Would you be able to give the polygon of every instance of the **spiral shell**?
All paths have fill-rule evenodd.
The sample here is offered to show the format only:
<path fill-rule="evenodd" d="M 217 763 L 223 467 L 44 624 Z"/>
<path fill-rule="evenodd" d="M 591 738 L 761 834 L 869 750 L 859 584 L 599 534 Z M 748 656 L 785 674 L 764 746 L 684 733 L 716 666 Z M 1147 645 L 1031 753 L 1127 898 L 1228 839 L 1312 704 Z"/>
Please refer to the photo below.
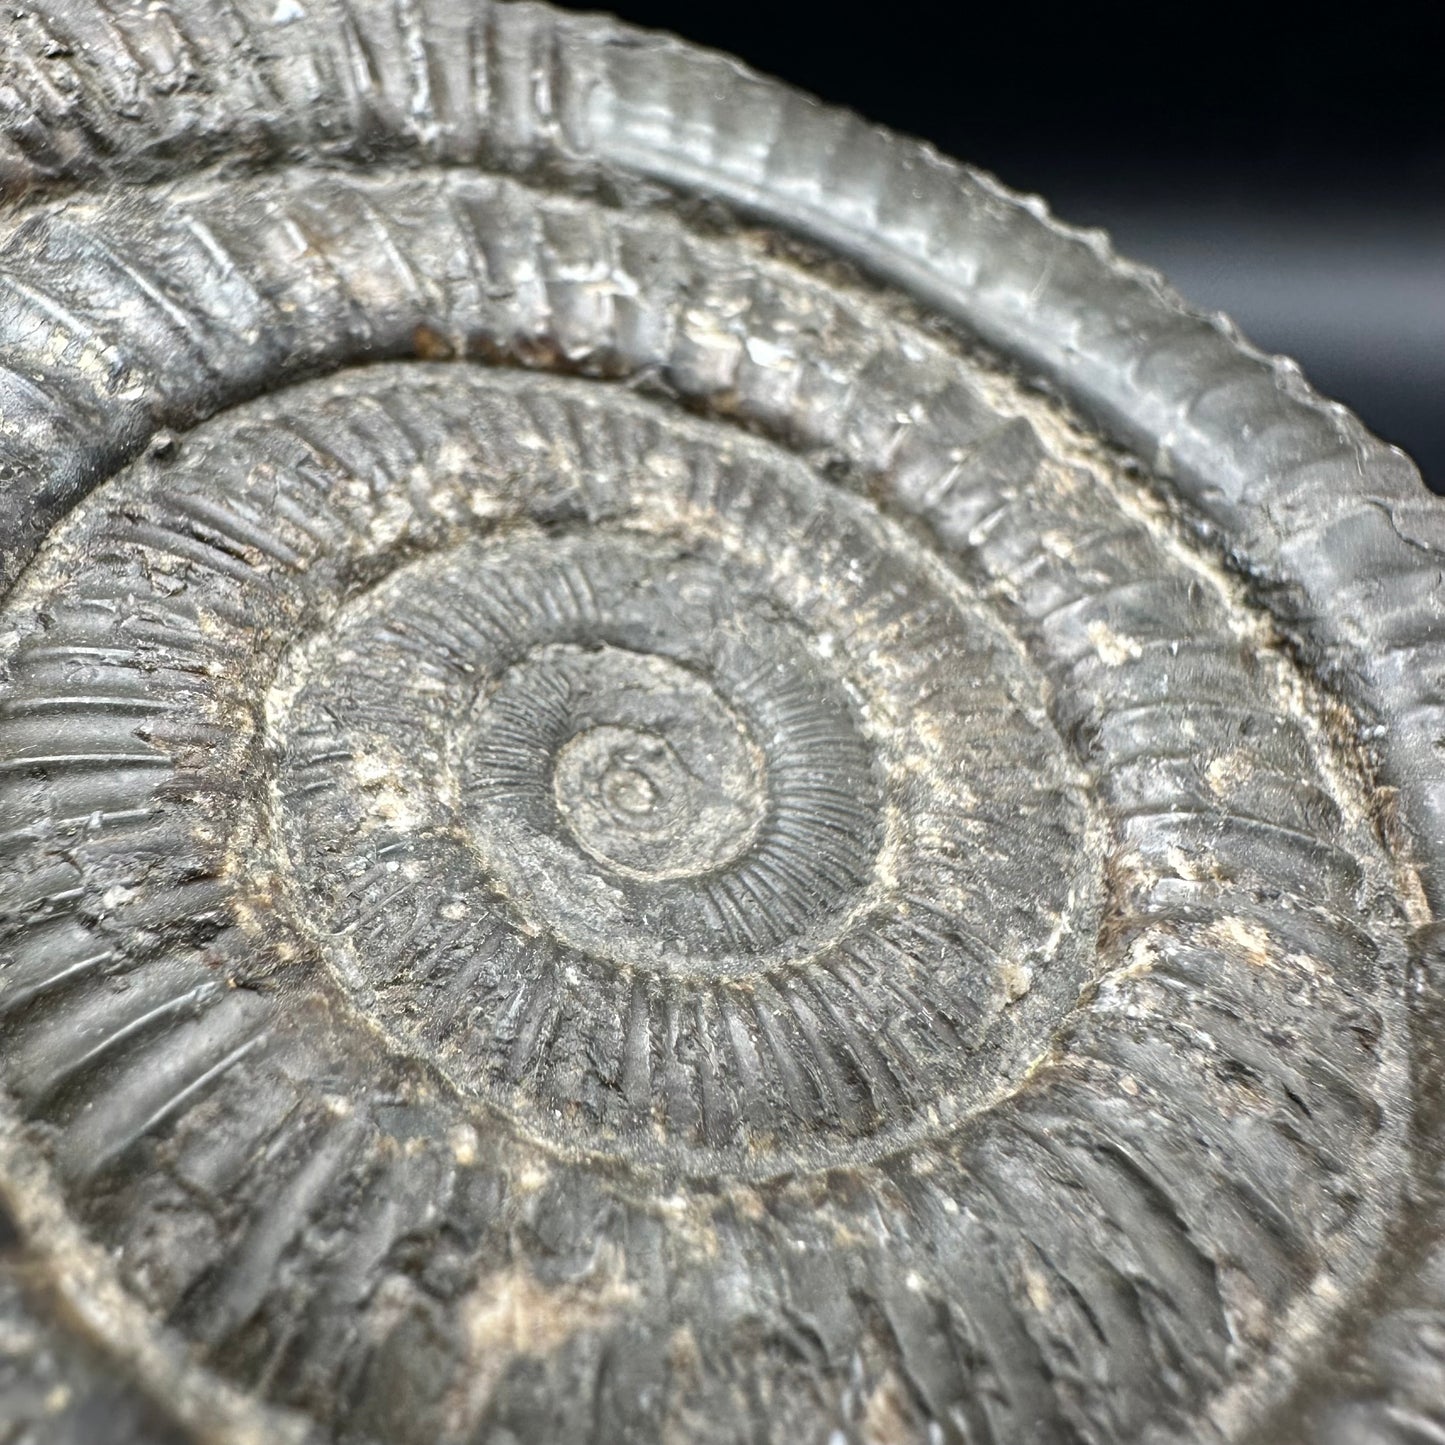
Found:
<path fill-rule="evenodd" d="M 79 1442 L 102 1411 L 119 1440 L 433 1445 L 545 1441 L 1275 1441 L 1425 1428 L 1445 1398 L 1428 1380 L 1434 1120 L 1429 1051 L 1441 806 L 1438 583 L 1445 519 L 1400 458 L 1158 285 L 975 174 L 679 43 L 521 3 L 46 0 L 15 23 L 0 101 L 0 497 L 0 1192 L 15 1223 L 0 1295 L 20 1423 Z"/>

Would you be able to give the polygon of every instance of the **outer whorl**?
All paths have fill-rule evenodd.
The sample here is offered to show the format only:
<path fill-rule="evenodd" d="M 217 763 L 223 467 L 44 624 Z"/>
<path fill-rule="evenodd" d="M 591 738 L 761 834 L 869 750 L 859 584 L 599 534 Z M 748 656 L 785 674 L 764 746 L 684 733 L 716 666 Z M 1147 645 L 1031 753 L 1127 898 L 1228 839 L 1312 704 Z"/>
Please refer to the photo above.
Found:
<path fill-rule="evenodd" d="M 1144 273 L 977 174 L 690 47 L 599 20 L 483 0 L 38 0 L 9 22 L 0 64 L 0 1029 L 0 1436 L 140 1445 L 513 1445 L 554 1441 L 839 1444 L 1421 1440 L 1445 1429 L 1432 910 L 1445 894 L 1444 513 L 1401 456 Z"/>

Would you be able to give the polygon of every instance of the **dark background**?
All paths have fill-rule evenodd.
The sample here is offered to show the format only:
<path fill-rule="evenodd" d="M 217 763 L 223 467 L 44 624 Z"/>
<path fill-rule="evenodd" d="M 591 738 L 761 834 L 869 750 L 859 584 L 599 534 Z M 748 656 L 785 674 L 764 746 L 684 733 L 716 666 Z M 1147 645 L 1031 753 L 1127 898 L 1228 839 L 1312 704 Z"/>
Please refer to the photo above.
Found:
<path fill-rule="evenodd" d="M 1041 193 L 1063 220 L 1107 228 L 1121 253 L 1160 267 L 1191 303 L 1228 312 L 1257 345 L 1296 357 L 1319 390 L 1353 407 L 1377 434 L 1411 452 L 1436 490 L 1445 491 L 1445 0 L 1304 5 L 1158 4 L 1150 8 L 1014 3 L 883 3 L 866 8 L 806 1 L 615 0 L 608 7 L 624 19 L 731 52 L 755 66 L 990 170 L 1012 188 Z"/>

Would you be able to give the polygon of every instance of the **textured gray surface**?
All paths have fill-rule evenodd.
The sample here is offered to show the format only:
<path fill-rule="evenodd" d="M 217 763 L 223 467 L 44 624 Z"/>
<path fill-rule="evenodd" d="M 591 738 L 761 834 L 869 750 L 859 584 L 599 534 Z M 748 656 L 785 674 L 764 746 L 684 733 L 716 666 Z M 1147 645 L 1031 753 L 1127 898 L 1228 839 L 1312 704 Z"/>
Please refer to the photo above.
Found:
<path fill-rule="evenodd" d="M 107 1393 L 197 1441 L 1155 1441 L 1410 1438 L 1441 1423 L 1432 905 L 1441 893 L 1440 510 L 1403 458 L 1141 273 L 965 169 L 681 44 L 522 4 L 49 3 L 15 18 L 0 84 L 0 477 L 5 598 L 0 604 L 0 1071 L 6 1088 L 0 1185 L 16 1219 L 17 1281 L 3 1297 L 20 1431 Z"/>

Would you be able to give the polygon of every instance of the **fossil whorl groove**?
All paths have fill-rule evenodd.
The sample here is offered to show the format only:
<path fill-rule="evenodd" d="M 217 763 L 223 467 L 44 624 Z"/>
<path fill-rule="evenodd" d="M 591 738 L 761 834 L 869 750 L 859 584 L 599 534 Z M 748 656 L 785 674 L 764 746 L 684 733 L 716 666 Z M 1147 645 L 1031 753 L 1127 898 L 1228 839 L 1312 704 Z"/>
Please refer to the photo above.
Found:
<path fill-rule="evenodd" d="M 1439 773 L 1414 771 L 1435 705 L 1399 648 L 1355 674 L 1349 647 L 1432 638 L 1411 579 L 1356 608 L 1401 532 L 1440 526 L 1424 503 L 1391 502 L 1384 461 L 1365 490 L 1311 504 L 1324 410 L 1280 393 L 1262 366 L 971 176 L 687 48 L 529 6 L 371 3 L 280 7 L 195 1 L 163 8 L 32 6 L 7 50 L 3 171 L 21 189 L 0 237 L 8 597 L 0 605 L 0 1005 L 6 1109 L 0 1177 L 26 1243 L 85 1325 L 77 1379 L 99 1354 L 203 1436 L 357 1441 L 1246 1439 L 1366 1299 L 1409 1172 L 1408 874 L 1374 831 L 1351 720 L 1278 644 L 1276 621 L 1339 670 L 1355 707 L 1414 708 L 1380 749 L 1418 828 Z M 1044 367 L 1181 479 L 1163 501 L 1141 471 L 985 352 L 948 334 L 919 300 Z M 863 258 L 892 290 L 780 237 L 683 202 L 671 187 L 696 188 Z M 1213 525 L 1278 613 L 1233 584 L 1195 537 Z M 1249 441 L 1295 449 L 1271 496 Z M 1087 296 L 1054 278 L 1094 265 Z M 1210 371 L 1233 411 L 1197 398 Z"/>

